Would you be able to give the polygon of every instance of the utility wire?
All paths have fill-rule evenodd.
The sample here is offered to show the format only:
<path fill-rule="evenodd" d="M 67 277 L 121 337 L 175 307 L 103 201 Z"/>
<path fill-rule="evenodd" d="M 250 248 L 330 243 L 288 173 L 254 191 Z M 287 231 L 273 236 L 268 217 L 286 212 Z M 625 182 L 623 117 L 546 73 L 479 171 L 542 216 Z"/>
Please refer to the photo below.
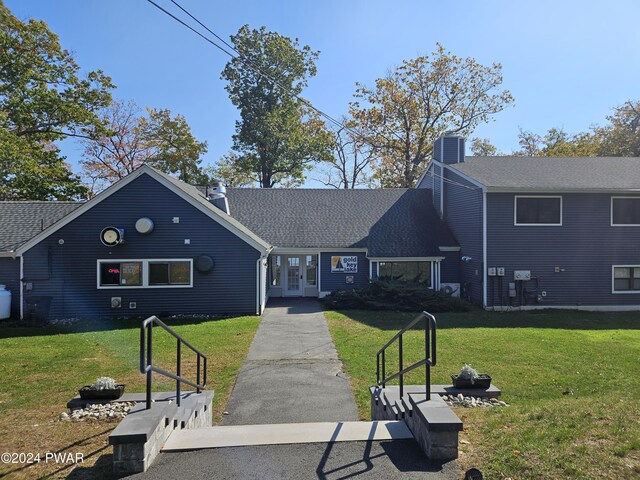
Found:
<path fill-rule="evenodd" d="M 346 130 L 355 137 L 360 139 L 369 144 L 368 139 L 362 134 L 314 106 L 307 100 L 300 95 L 293 92 L 279 81 L 263 71 L 258 65 L 244 58 L 242 53 L 209 28 L 196 17 L 174 0 L 170 0 L 173 4 L 208 32 L 225 45 L 225 47 L 223 47 L 182 20 L 164 8 L 159 5 L 153 0 L 146 1 L 188 29 L 232 58 L 237 59 L 256 73 L 264 77 L 269 80 L 286 94 L 294 97 L 326 119 L 335 125 Z M 431 171 L 428 175 L 441 178 L 443 181 L 469 189 L 475 190 L 475 187 L 470 187 L 438 175 Z M 395 132 L 390 132 L 400 140 L 403 139 Z"/>
<path fill-rule="evenodd" d="M 226 54 L 235 59 L 237 59 L 256 73 L 268 79 L 285 93 L 297 99 L 330 122 L 338 126 L 347 130 L 355 136 L 363 138 L 361 134 L 314 106 L 307 100 L 298 94 L 294 93 L 279 81 L 263 71 L 251 61 L 245 59 L 242 54 L 207 27 L 189 12 L 175 1 L 170 1 L 195 21 L 236 53 L 235 55 L 214 41 L 192 27 L 185 22 L 162 7 L 152 0 L 147 1 L 166 14 Z"/>

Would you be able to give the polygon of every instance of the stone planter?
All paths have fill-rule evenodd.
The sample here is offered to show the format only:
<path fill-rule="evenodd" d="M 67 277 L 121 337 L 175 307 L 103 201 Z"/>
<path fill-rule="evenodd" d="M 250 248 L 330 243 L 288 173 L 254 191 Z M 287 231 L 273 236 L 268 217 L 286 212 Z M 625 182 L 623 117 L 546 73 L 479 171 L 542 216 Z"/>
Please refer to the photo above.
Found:
<path fill-rule="evenodd" d="M 118 384 L 116 389 L 109 389 L 97 390 L 91 389 L 91 387 L 87 385 L 81 388 L 79 392 L 81 399 L 86 400 L 114 400 L 119 398 L 124 394 L 125 384 Z"/>
<path fill-rule="evenodd" d="M 469 379 L 464 378 L 460 378 L 456 375 L 451 375 L 453 385 L 455 388 L 466 389 L 488 389 L 491 384 L 491 376 L 484 374 L 482 374 L 476 379 L 473 382 Z"/>

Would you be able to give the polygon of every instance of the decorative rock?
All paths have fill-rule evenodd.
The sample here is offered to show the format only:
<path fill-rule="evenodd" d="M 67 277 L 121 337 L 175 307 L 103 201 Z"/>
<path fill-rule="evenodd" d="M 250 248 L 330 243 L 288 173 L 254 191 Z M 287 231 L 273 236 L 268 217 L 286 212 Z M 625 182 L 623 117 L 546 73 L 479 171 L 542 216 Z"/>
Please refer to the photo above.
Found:
<path fill-rule="evenodd" d="M 463 394 L 458 394 L 457 396 L 457 400 L 461 402 L 465 399 Z"/>
<path fill-rule="evenodd" d="M 89 404 L 83 409 L 74 410 L 70 415 L 63 411 L 59 416 L 59 421 L 72 421 L 76 422 L 81 421 L 111 421 L 124 418 L 135 404 L 135 402 L 112 402 L 114 403 L 100 404 Z"/>

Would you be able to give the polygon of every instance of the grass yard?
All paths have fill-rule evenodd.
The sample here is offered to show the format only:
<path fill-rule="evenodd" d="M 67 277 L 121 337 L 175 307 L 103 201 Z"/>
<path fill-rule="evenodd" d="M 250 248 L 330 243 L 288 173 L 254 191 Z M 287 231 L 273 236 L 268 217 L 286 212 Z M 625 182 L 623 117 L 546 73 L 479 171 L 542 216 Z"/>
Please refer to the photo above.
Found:
<path fill-rule="evenodd" d="M 437 365 L 432 370 L 432 383 L 451 384 L 449 374 L 458 372 L 465 362 L 494 377 L 492 382 L 502 389 L 502 398 L 511 406 L 506 408 L 454 409 L 465 425 L 461 440 L 459 461 L 463 469 L 478 467 L 487 479 L 640 479 L 640 314 L 551 311 L 495 313 L 477 310 L 467 313 L 438 314 Z M 345 311 L 325 313 L 334 342 L 351 380 L 361 418 L 369 419 L 369 386 L 375 384 L 375 352 L 416 315 L 387 312 Z M 405 366 L 422 358 L 424 332 L 410 331 L 405 338 Z M 424 368 L 411 373 L 405 384 L 424 384 Z"/>
<path fill-rule="evenodd" d="M 0 478 L 57 478 L 61 477 L 90 478 L 108 477 L 111 470 L 112 450 L 106 438 L 117 423 L 93 422 L 62 422 L 58 420 L 59 413 L 66 410 L 66 402 L 76 394 L 80 386 L 93 383 L 99 376 L 109 376 L 126 385 L 126 392 L 143 392 L 145 387 L 145 377 L 139 373 L 139 320 L 118 320 L 107 322 L 80 323 L 65 327 L 29 328 L 0 324 L 0 452 L 44 453 L 49 452 L 82 453 L 85 461 L 72 472 L 74 465 L 54 464 L 0 464 Z M 197 320 L 171 320 L 167 321 L 178 333 L 208 356 L 208 388 L 215 390 L 214 407 L 214 422 L 220 419 L 237 374 L 246 355 L 259 323 L 259 317 L 239 317 L 211 321 Z M 175 371 L 175 339 L 159 328 L 154 330 L 154 362 L 170 371 Z M 183 374 L 195 379 L 195 356 L 183 347 Z M 175 390 L 175 382 L 154 375 L 154 390 Z"/>

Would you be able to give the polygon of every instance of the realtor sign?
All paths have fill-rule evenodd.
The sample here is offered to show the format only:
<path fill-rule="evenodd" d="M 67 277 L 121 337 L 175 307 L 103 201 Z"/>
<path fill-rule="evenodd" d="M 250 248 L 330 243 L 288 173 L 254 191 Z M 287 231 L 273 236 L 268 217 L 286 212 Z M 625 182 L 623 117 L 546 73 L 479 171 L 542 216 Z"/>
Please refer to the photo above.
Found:
<path fill-rule="evenodd" d="M 331 273 L 357 273 L 358 261 L 358 256 L 331 256 Z"/>

